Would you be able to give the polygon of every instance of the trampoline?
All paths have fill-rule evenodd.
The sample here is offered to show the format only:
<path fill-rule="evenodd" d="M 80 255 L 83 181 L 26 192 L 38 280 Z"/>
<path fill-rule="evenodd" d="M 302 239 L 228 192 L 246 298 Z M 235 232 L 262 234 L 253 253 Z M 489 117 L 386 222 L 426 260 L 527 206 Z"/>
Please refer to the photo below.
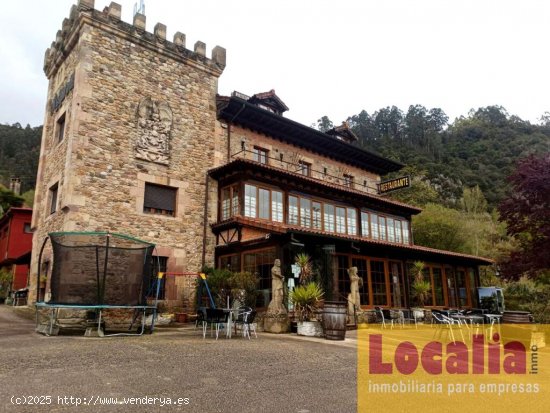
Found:
<path fill-rule="evenodd" d="M 88 310 L 88 314 L 95 315 L 89 321 L 91 325 L 97 324 L 97 332 L 99 336 L 129 335 L 141 335 L 145 332 L 147 312 L 151 314 L 151 332 L 153 331 L 158 299 L 159 283 L 156 274 L 153 280 L 153 251 L 156 245 L 126 235 L 106 232 L 54 232 L 48 234 L 43 243 L 39 255 L 37 286 L 40 279 L 40 270 L 42 266 L 42 254 L 49 239 L 53 252 L 53 262 L 50 281 L 51 300 L 39 303 L 39 292 L 37 288 L 36 317 L 36 331 L 49 335 L 54 334 L 54 329 L 58 329 L 59 309 Z M 130 310 L 133 314 L 128 332 L 105 334 L 103 330 L 104 318 L 102 313 L 106 310 Z M 39 315 L 41 309 L 49 310 L 49 318 L 46 324 L 42 324 Z M 141 326 L 137 332 L 131 332 L 137 320 L 141 315 Z M 147 297 L 155 297 L 152 305 L 147 302 Z"/>

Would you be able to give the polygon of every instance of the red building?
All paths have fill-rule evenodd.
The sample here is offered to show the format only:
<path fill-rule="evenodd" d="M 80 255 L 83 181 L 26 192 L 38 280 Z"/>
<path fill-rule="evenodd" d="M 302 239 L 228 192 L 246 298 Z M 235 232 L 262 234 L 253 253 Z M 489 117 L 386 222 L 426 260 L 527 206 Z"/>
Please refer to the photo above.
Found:
<path fill-rule="evenodd" d="M 27 257 L 30 257 L 30 253 L 32 246 L 32 240 L 31 223 L 32 209 L 21 207 L 11 207 L 0 219 L 0 269 L 7 269 L 13 274 L 11 291 L 27 287 L 27 281 L 29 266 Z"/>

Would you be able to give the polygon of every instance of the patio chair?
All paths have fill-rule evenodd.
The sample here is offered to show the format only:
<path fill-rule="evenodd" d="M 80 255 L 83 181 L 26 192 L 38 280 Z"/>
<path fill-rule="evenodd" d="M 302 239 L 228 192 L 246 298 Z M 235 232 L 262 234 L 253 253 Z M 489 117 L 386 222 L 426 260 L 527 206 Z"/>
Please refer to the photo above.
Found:
<path fill-rule="evenodd" d="M 203 340 L 205 337 L 208 324 L 210 324 L 211 328 L 211 336 L 214 328 L 216 332 L 216 341 L 219 336 L 219 331 L 222 326 L 225 327 L 228 321 L 229 313 L 222 309 L 218 309 L 206 308 L 206 318 L 203 322 Z"/>
<path fill-rule="evenodd" d="M 235 331 L 238 325 L 242 328 L 243 337 L 249 336 L 248 337 L 250 340 L 250 329 L 254 332 L 255 337 L 257 338 L 255 319 L 257 312 L 249 307 L 251 311 L 246 311 L 239 313 L 237 318 L 235 321 Z"/>
<path fill-rule="evenodd" d="M 453 326 L 457 326 L 460 332 L 463 342 L 464 338 L 462 331 L 460 322 L 444 315 L 436 311 L 432 311 L 433 322 L 438 328 L 439 333 L 441 333 L 441 329 L 445 326 L 447 327 L 450 336 L 453 342 L 456 342 L 453 331 Z"/>
<path fill-rule="evenodd" d="M 205 322 L 206 318 L 206 307 L 200 307 L 197 309 L 195 325 L 195 329 L 200 325 L 202 326 L 204 320 Z"/>
<path fill-rule="evenodd" d="M 249 313 L 246 313 L 244 317 L 243 330 L 243 337 L 248 337 L 249 341 L 250 339 L 250 331 L 251 329 L 254 333 L 256 339 L 257 337 L 255 319 L 257 312 L 254 310 Z"/>
<path fill-rule="evenodd" d="M 377 321 L 381 321 L 382 328 L 386 328 L 386 322 L 390 323 L 392 330 L 394 325 L 394 321 L 391 317 L 390 312 L 388 309 L 383 309 L 380 307 L 375 307 L 375 309 L 377 317 Z"/>

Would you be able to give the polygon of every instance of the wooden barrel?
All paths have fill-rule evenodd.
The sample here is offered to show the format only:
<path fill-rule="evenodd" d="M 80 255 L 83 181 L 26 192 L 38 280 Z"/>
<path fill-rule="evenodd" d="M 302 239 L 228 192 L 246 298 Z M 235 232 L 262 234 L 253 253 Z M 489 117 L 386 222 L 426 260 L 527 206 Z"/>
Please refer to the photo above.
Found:
<path fill-rule="evenodd" d="M 528 324 L 532 322 L 531 313 L 523 311 L 504 311 L 501 322 L 505 324 Z"/>
<path fill-rule="evenodd" d="M 346 326 L 347 310 L 345 302 L 329 301 L 325 301 L 323 313 L 323 327 L 326 340 L 345 340 Z"/>

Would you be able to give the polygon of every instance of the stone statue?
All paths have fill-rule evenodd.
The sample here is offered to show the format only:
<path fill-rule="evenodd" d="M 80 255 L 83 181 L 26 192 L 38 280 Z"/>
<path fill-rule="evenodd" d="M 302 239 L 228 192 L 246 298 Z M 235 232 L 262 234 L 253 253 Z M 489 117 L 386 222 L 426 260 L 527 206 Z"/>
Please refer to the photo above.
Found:
<path fill-rule="evenodd" d="M 279 259 L 276 259 L 271 270 L 272 280 L 272 298 L 268 306 L 267 312 L 264 316 L 264 331 L 272 333 L 285 333 L 290 331 L 290 322 L 287 311 L 283 303 L 284 296 L 283 277 L 281 269 L 281 263 Z"/>
<path fill-rule="evenodd" d="M 273 266 L 271 270 L 272 280 L 272 298 L 269 304 L 267 312 L 276 314 L 287 313 L 285 306 L 283 304 L 284 295 L 283 282 L 283 276 L 281 270 L 281 264 L 279 259 L 276 259 Z"/>
<path fill-rule="evenodd" d="M 169 159 L 170 146 L 169 143 L 173 120 L 172 110 L 166 101 L 154 101 L 149 97 L 144 99 L 139 103 L 137 111 L 137 121 L 138 137 L 135 147 L 136 157 L 145 160 L 163 164 L 169 164 Z"/>
<path fill-rule="evenodd" d="M 360 312 L 360 299 L 359 288 L 363 286 L 363 282 L 362 278 L 357 275 L 358 271 L 357 267 L 352 267 L 347 270 L 350 280 L 350 292 L 348 295 L 348 316 L 353 317 L 356 312 Z"/>

